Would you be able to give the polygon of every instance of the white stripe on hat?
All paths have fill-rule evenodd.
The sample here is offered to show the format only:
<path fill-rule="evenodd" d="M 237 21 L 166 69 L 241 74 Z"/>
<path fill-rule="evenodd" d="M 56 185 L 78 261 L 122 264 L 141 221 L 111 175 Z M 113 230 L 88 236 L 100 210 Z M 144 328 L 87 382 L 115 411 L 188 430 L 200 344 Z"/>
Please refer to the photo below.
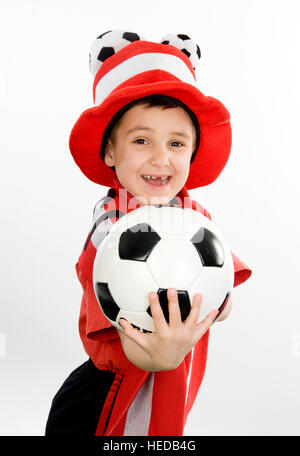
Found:
<path fill-rule="evenodd" d="M 171 54 L 161 53 L 145 53 L 136 55 L 122 62 L 113 68 L 100 79 L 95 90 L 95 105 L 99 105 L 116 87 L 132 77 L 144 72 L 157 69 L 165 71 L 170 73 L 182 81 L 192 85 L 197 86 L 193 75 L 186 63 L 180 58 Z"/>

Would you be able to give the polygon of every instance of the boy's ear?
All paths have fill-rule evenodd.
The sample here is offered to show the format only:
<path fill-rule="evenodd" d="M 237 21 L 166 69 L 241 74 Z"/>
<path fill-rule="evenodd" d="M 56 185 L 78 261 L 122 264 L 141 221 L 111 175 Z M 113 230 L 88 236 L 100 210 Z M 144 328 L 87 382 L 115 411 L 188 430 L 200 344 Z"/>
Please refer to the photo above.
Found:
<path fill-rule="evenodd" d="M 114 154 L 113 145 L 110 139 L 108 139 L 108 141 L 106 145 L 105 150 L 104 160 L 106 165 L 110 167 L 114 166 Z"/>

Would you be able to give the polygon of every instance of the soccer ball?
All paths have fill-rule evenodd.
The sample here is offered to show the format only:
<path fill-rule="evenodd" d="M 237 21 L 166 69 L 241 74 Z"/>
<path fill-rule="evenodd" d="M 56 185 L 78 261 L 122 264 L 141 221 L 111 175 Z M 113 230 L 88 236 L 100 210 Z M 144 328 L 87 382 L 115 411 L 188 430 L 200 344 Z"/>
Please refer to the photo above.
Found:
<path fill-rule="evenodd" d="M 92 44 L 89 55 L 89 64 L 90 70 L 94 78 L 98 71 L 104 61 L 113 55 L 121 49 L 135 41 L 145 39 L 140 35 L 134 32 L 130 32 L 122 30 L 110 30 L 100 35 L 96 38 Z"/>
<path fill-rule="evenodd" d="M 202 301 L 199 322 L 214 308 L 219 308 L 219 316 L 227 304 L 233 286 L 234 271 L 231 253 L 221 233 L 214 223 L 202 214 L 192 209 L 173 206 L 143 206 L 126 214 L 111 226 L 98 248 L 93 265 L 93 283 L 95 295 L 104 314 L 113 325 L 122 331 L 119 321 L 123 316 L 135 327 L 143 332 L 151 332 L 155 330 L 148 298 L 149 291 L 156 291 L 167 323 L 169 319 L 167 289 L 173 287 L 177 289 L 182 321 L 189 315 L 194 294 L 198 292 L 202 293 Z"/>
<path fill-rule="evenodd" d="M 186 34 L 168 34 L 162 38 L 160 42 L 163 44 L 169 44 L 175 47 L 185 53 L 190 60 L 194 69 L 194 71 L 201 57 L 201 52 L 199 47 L 197 43 Z"/>

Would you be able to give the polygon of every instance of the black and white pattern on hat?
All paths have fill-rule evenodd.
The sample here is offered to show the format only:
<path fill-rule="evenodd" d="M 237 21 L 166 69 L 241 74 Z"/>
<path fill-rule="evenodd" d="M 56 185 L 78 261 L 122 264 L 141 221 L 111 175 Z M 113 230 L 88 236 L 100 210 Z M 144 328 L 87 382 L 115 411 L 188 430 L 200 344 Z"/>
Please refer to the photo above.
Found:
<path fill-rule="evenodd" d="M 175 47 L 183 52 L 190 60 L 195 71 L 196 66 L 197 66 L 201 56 L 200 48 L 197 43 L 186 34 L 168 34 L 161 39 L 160 43 L 165 44 L 169 44 Z"/>
<path fill-rule="evenodd" d="M 137 33 L 123 30 L 110 30 L 103 33 L 96 38 L 92 44 L 90 51 L 89 58 L 89 64 L 90 70 L 94 78 L 98 71 L 104 61 L 116 53 L 121 49 L 135 41 L 140 40 L 145 40 L 142 36 Z"/>

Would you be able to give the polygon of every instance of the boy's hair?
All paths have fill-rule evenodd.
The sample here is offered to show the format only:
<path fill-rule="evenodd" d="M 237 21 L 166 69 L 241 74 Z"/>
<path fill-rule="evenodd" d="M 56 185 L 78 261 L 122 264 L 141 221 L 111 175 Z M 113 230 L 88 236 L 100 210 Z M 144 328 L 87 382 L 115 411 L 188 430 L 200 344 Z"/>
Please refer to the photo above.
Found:
<path fill-rule="evenodd" d="M 110 137 L 114 141 L 114 136 L 119 125 L 122 117 L 128 110 L 134 106 L 138 105 L 142 105 L 146 107 L 160 107 L 163 109 L 167 109 L 179 107 L 183 108 L 189 115 L 193 123 L 195 131 L 195 147 L 191 157 L 191 163 L 194 158 L 199 145 L 200 137 L 200 128 L 196 117 L 194 113 L 183 103 L 177 99 L 172 97 L 167 96 L 158 94 L 154 94 L 134 101 L 126 105 L 114 115 L 105 132 L 101 149 L 101 156 L 104 161 L 105 154 L 105 148 Z M 114 170 L 114 166 L 110 168 Z"/>

